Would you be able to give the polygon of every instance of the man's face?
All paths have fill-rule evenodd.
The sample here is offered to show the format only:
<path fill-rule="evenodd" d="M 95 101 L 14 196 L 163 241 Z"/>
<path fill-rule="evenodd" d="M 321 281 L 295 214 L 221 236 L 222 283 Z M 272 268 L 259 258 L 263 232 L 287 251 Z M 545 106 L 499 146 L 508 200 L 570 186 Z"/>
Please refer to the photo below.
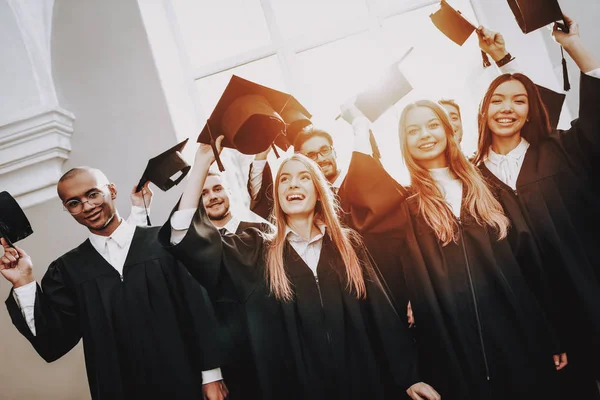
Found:
<path fill-rule="evenodd" d="M 332 183 L 338 175 L 338 170 L 336 156 L 335 152 L 327 139 L 319 136 L 314 136 L 305 142 L 299 150 L 304 155 L 313 159 L 319 166 L 325 177 Z M 329 149 L 330 154 L 324 156 L 320 153 L 326 153 Z"/>
<path fill-rule="evenodd" d="M 88 171 L 84 171 L 58 184 L 58 194 L 68 211 L 67 203 L 73 204 L 82 203 L 81 211 L 77 214 L 72 216 L 78 223 L 86 227 L 91 231 L 99 234 L 108 227 L 111 222 L 118 222 L 115 218 L 116 210 L 114 202 L 116 198 L 117 192 L 113 184 L 109 183 L 92 172 Z M 97 202 L 102 202 L 102 204 L 96 205 Z"/>
<path fill-rule="evenodd" d="M 209 175 L 206 180 L 202 192 L 203 205 L 208 215 L 211 220 L 222 220 L 230 215 L 230 204 L 228 194 L 222 183 L 221 177 L 212 175 Z"/>
<path fill-rule="evenodd" d="M 457 143 L 461 143 L 463 135 L 462 121 L 457 108 L 451 105 L 447 104 L 441 104 L 447 112 L 449 116 L 451 125 L 452 125 L 454 133 L 454 137 Z"/>

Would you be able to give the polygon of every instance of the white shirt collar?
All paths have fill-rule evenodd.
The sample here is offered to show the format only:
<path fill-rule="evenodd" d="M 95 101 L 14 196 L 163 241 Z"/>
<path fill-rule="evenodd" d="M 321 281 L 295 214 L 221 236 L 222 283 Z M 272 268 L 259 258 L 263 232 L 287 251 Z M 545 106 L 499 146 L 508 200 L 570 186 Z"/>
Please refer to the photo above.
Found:
<path fill-rule="evenodd" d="M 232 217 L 222 228 L 226 229 L 229 233 L 236 234 L 237 231 L 240 223 L 240 222 L 241 221 L 233 216 Z"/>
<path fill-rule="evenodd" d="M 90 231 L 89 234 L 89 239 L 91 243 L 96 250 L 101 253 L 105 253 L 105 245 L 108 240 L 111 239 L 121 248 L 125 247 L 132 239 L 135 232 L 136 226 L 129 224 L 126 219 L 122 219 L 120 224 L 110 236 L 103 236 L 95 234 Z"/>
<path fill-rule="evenodd" d="M 326 229 L 326 225 L 322 223 L 316 222 L 315 224 L 320 232 L 308 242 L 294 231 L 294 230 L 286 224 L 285 235 L 288 241 L 293 242 L 304 242 L 309 244 L 321 239 L 324 237 Z"/>
<path fill-rule="evenodd" d="M 511 159 L 520 162 L 523 158 L 527 150 L 530 145 L 528 141 L 521 136 L 521 141 L 515 148 L 505 155 L 498 154 L 492 150 L 492 147 L 490 146 L 487 158 L 490 162 L 496 165 L 499 165 L 501 161 L 505 158 Z"/>

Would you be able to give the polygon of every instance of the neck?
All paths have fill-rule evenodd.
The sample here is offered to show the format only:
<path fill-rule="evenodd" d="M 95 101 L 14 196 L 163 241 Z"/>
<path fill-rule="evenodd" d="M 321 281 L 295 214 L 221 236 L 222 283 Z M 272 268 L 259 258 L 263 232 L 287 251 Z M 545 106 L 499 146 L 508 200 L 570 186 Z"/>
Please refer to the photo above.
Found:
<path fill-rule="evenodd" d="M 419 163 L 421 167 L 429 170 L 432 169 L 446 168 L 448 165 L 445 155 L 444 157 L 438 157 L 434 159 L 420 161 Z"/>
<path fill-rule="evenodd" d="M 107 237 L 111 235 L 120 225 L 124 221 L 120 216 L 116 210 L 115 213 L 106 225 L 102 228 L 97 230 L 88 228 L 91 233 L 101 236 L 105 236 Z"/>
<path fill-rule="evenodd" d="M 337 169 L 335 175 L 331 176 L 328 180 L 330 184 L 333 184 L 340 175 L 341 171 L 340 169 Z"/>
<path fill-rule="evenodd" d="M 228 212 L 225 217 L 224 217 L 221 219 L 211 219 L 212 224 L 218 229 L 224 227 L 232 218 L 232 216 L 230 212 Z"/>
<path fill-rule="evenodd" d="M 288 226 L 304 239 L 308 241 L 319 233 L 318 228 L 314 224 L 314 213 L 309 214 L 311 215 L 305 216 L 287 216 L 287 222 Z"/>
<path fill-rule="evenodd" d="M 492 141 L 492 149 L 495 153 L 503 155 L 507 154 L 518 146 L 521 141 L 520 133 L 506 137 L 501 137 L 493 134 Z"/>

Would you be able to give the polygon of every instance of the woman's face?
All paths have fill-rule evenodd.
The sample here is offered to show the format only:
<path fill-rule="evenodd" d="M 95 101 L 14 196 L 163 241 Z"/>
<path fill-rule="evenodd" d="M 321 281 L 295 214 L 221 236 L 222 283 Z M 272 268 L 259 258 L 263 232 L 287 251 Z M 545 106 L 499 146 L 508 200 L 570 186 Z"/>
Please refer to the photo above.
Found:
<path fill-rule="evenodd" d="M 288 216 L 308 216 L 314 213 L 317 197 L 315 185 L 308 170 L 301 161 L 291 160 L 285 163 L 281 170 L 278 183 L 278 196 L 279 202 L 284 213 Z"/>
<path fill-rule="evenodd" d="M 527 120 L 529 111 L 529 104 L 527 92 L 523 84 L 517 80 L 509 80 L 498 86 L 492 96 L 488 108 L 487 120 L 488 126 L 493 134 L 502 137 L 510 137 L 519 134 Z"/>
<path fill-rule="evenodd" d="M 405 131 L 408 151 L 415 161 L 421 166 L 428 169 L 447 167 L 447 162 L 444 152 L 447 145 L 447 136 L 441 121 L 434 111 L 427 107 L 420 106 L 412 109 L 407 113 L 405 121 Z"/>

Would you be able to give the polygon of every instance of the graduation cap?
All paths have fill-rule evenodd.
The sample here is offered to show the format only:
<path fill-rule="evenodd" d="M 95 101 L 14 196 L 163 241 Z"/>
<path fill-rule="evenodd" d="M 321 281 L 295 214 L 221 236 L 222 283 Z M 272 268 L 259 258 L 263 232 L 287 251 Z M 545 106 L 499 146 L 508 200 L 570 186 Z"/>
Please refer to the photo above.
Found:
<path fill-rule="evenodd" d="M 218 136 L 224 135 L 223 146 L 236 149 L 244 154 L 257 154 L 266 150 L 275 140 L 278 136 L 286 134 L 286 122 L 281 114 L 290 109 L 297 110 L 305 116 L 310 117 L 310 113 L 291 95 L 255 83 L 233 75 L 198 138 L 199 143 L 211 144 L 219 168 L 222 172 L 224 169 L 215 146 L 215 141 Z M 281 141 L 282 146 L 285 146 L 285 142 Z"/>
<path fill-rule="evenodd" d="M 140 191 L 146 182 L 150 181 L 163 191 L 167 191 L 182 181 L 189 171 L 191 167 L 182 157 L 181 152 L 187 143 L 188 138 L 157 156 L 150 159 L 142 176 L 136 188 L 136 192 Z M 174 180 L 171 178 L 181 170 L 181 174 Z M 150 222 L 148 214 L 146 209 L 146 213 L 148 226 L 150 226 Z M 146 208 L 145 200 L 144 202 L 144 208 Z"/>
<path fill-rule="evenodd" d="M 284 150 L 285 151 L 291 146 L 292 146 L 298 136 L 307 126 L 312 125 L 312 121 L 309 119 L 313 116 L 311 114 L 305 115 L 301 110 L 290 108 L 281 113 L 281 116 L 286 124 L 286 130 L 285 135 L 278 136 L 275 140 L 275 145 Z"/>
<path fill-rule="evenodd" d="M 459 11 L 451 7 L 445 0 L 441 0 L 440 5 L 440 9 L 434 13 L 430 15 L 430 17 L 435 26 L 447 37 L 460 46 L 462 46 L 464 43 L 476 29 L 476 27 L 466 19 L 462 15 Z M 490 66 L 491 64 L 487 55 L 482 50 L 481 53 L 484 67 Z"/>
<path fill-rule="evenodd" d="M 31 226 L 26 216 L 21 208 L 14 198 L 8 193 L 8 192 L 4 191 L 0 193 L 0 237 L 3 237 L 7 242 L 9 246 L 14 247 L 13 243 L 14 243 L 27 237 L 33 233 Z M 0 256 L 4 256 L 4 248 L 0 245 Z"/>
<path fill-rule="evenodd" d="M 562 109 L 566 96 L 566 95 L 562 93 L 558 93 L 554 91 L 539 85 L 536 85 L 542 101 L 547 111 L 549 118 L 552 130 L 555 130 L 557 127 Z"/>
<path fill-rule="evenodd" d="M 567 33 L 569 32 L 568 25 L 565 20 L 557 0 L 508 0 L 509 6 L 514 15 L 519 26 L 523 33 L 526 34 L 552 23 L 563 19 L 563 23 L 558 23 L 559 29 Z M 566 63 L 564 56 L 563 50 L 561 45 L 561 51 L 563 74 L 564 91 L 568 91 L 570 88 Z"/>

